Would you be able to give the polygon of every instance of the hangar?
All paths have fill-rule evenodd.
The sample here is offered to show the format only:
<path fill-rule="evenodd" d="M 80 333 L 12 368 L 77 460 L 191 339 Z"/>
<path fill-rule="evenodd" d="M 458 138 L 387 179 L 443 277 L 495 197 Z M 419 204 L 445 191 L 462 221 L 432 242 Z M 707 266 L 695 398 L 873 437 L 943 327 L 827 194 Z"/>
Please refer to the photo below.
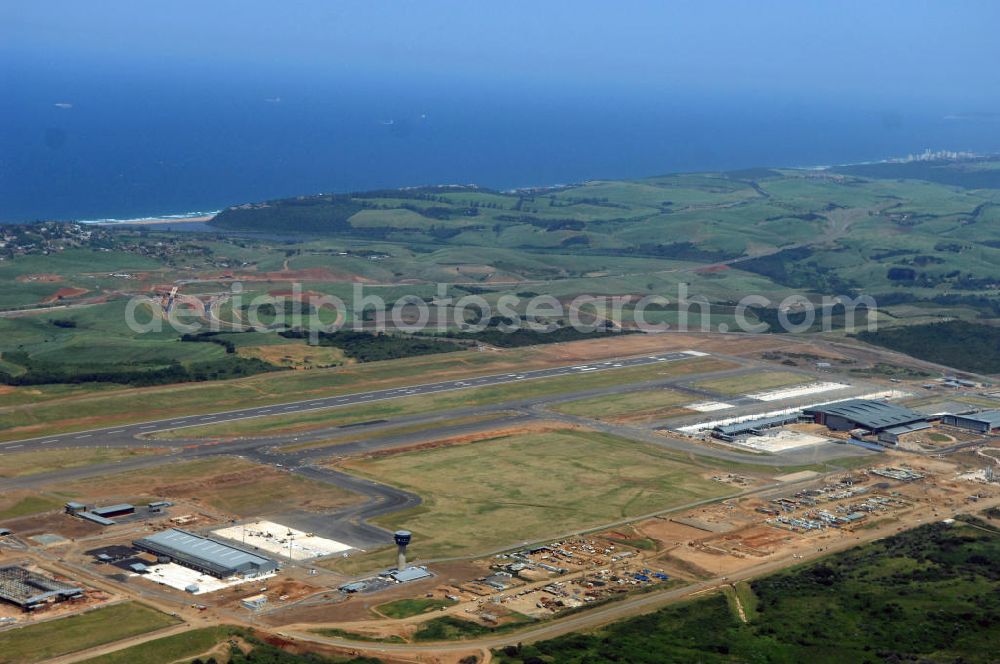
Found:
<path fill-rule="evenodd" d="M 822 424 L 835 431 L 849 431 L 855 429 L 864 429 L 872 433 L 880 433 L 888 429 L 909 426 L 911 431 L 929 427 L 927 415 L 899 406 L 879 401 L 860 399 L 849 400 L 822 405 L 805 409 L 804 413 L 812 418 L 817 424 Z"/>
<path fill-rule="evenodd" d="M 1000 431 L 1000 410 L 990 410 L 972 414 L 960 415 L 953 415 L 949 414 L 942 417 L 942 424 L 973 430 L 981 433 L 988 434 Z"/>
<path fill-rule="evenodd" d="M 78 598 L 83 595 L 83 588 L 64 583 L 43 575 L 18 566 L 0 567 L 0 599 L 14 604 L 26 611 L 31 611 L 48 604 Z"/>
<path fill-rule="evenodd" d="M 226 578 L 234 576 L 254 577 L 275 572 L 278 568 L 278 563 L 271 559 L 236 547 L 229 544 L 180 529 L 169 529 L 132 542 L 136 548 L 218 578 Z"/>

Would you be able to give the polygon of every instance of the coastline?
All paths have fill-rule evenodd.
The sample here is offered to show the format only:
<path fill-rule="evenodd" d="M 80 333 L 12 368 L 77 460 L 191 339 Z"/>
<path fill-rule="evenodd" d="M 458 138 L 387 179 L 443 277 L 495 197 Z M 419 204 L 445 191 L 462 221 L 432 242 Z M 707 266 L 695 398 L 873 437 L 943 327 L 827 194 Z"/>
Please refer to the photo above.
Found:
<path fill-rule="evenodd" d="M 105 226 L 134 226 L 157 225 L 172 223 L 207 223 L 223 210 L 202 211 L 122 219 L 113 218 L 80 220 L 75 220 L 75 223 Z M 784 166 L 768 166 L 774 168 L 817 172 L 834 168 L 877 164 L 906 163 L 913 161 L 922 161 L 911 154 L 906 157 L 892 157 L 876 160 L 848 162 L 843 163 Z M 580 183 L 555 184 L 520 187 L 503 190 L 511 192 L 533 190 L 555 190 L 573 186 Z M 437 185 L 413 185 L 396 187 L 400 191 L 422 187 L 449 187 L 462 186 L 475 187 L 480 185 L 472 184 L 467 185 L 439 184 Z M 993 156 L 988 153 L 973 153 L 969 152 L 962 155 L 961 159 L 976 159 Z M 328 191 L 315 194 L 302 194 L 306 196 L 320 195 Z M 926 149 L 924 154 L 932 152 Z"/>
<path fill-rule="evenodd" d="M 118 226 L 123 225 L 136 226 L 171 223 L 206 223 L 212 220 L 221 210 L 204 212 L 197 212 L 169 215 L 124 219 L 113 219 L 77 220 L 76 223 L 89 225 L 110 226 Z"/>

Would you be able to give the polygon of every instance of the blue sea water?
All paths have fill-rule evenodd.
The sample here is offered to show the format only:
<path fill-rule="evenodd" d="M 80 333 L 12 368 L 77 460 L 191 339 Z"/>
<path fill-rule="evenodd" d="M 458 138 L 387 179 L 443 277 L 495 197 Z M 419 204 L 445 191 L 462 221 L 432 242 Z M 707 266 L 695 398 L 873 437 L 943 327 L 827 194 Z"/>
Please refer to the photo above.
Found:
<path fill-rule="evenodd" d="M 98 72 L 82 63 L 78 68 L 19 67 L 6 72 L 0 106 L 0 220 L 134 218 L 215 210 L 227 205 L 289 195 L 443 183 L 473 183 L 498 188 L 577 182 L 595 178 L 627 178 L 682 171 L 732 169 L 756 166 L 799 166 L 876 160 L 930 148 L 1000 152 L 1000 125 L 993 116 L 956 116 L 969 109 L 801 100 L 792 102 L 732 93 L 698 94 L 661 90 L 534 86 L 510 80 L 400 80 L 387 75 L 344 77 L 276 72 L 181 74 L 127 66 Z"/>

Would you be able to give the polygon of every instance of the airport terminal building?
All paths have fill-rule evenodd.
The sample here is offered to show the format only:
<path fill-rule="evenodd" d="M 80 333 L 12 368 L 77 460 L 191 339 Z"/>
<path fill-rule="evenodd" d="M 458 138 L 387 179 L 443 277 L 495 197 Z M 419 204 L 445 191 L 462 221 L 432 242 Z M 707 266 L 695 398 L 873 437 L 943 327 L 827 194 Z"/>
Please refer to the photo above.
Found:
<path fill-rule="evenodd" d="M 169 529 L 132 542 L 135 548 L 218 578 L 227 578 L 235 576 L 252 577 L 269 574 L 277 571 L 278 563 L 274 560 L 220 541 L 202 536 L 180 529 Z"/>
<path fill-rule="evenodd" d="M 1000 410 L 989 410 L 972 414 L 958 415 L 945 415 L 942 419 L 942 424 L 953 426 L 978 432 L 984 434 L 990 434 L 1000 432 Z"/>
<path fill-rule="evenodd" d="M 860 399 L 851 399 L 805 409 L 803 412 L 818 424 L 822 424 L 834 431 L 849 431 L 860 429 L 872 434 L 887 433 L 894 436 L 909 432 L 930 428 L 927 415 L 900 406 L 879 401 Z"/>

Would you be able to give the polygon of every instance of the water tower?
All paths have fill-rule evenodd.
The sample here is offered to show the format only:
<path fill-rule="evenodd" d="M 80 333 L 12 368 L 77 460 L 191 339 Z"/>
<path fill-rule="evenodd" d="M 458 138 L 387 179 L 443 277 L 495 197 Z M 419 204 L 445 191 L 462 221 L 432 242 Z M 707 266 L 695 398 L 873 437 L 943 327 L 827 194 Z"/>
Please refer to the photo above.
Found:
<path fill-rule="evenodd" d="M 397 560 L 397 570 L 401 571 L 405 569 L 407 564 L 406 555 L 406 549 L 411 540 L 412 536 L 411 532 L 404 530 L 399 530 L 394 533 L 394 540 L 398 547 Z"/>

